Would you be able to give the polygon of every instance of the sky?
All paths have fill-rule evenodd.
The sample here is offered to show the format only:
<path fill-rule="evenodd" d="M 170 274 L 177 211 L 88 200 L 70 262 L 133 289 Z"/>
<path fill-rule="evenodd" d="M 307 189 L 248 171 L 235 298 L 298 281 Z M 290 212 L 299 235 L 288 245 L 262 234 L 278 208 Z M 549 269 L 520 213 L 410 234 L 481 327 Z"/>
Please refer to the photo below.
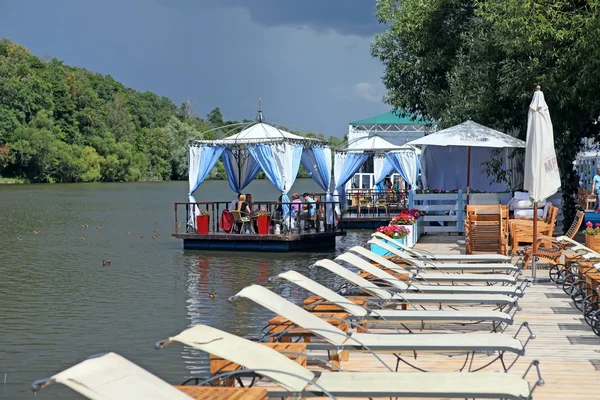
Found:
<path fill-rule="evenodd" d="M 11 0 L 0 0 L 0 35 L 28 47 L 36 56 L 57 58 L 67 63 L 112 76 L 127 86 L 143 91 L 149 90 L 170 98 L 177 104 L 190 99 L 200 117 L 219 106 L 226 120 L 255 119 L 260 98 L 266 121 L 284 124 L 296 129 L 341 137 L 348 132 L 348 122 L 373 116 L 391 110 L 382 100 L 386 90 L 380 80 L 384 70 L 379 61 L 370 56 L 370 46 L 375 34 L 384 30 L 375 17 L 375 0 Z"/>

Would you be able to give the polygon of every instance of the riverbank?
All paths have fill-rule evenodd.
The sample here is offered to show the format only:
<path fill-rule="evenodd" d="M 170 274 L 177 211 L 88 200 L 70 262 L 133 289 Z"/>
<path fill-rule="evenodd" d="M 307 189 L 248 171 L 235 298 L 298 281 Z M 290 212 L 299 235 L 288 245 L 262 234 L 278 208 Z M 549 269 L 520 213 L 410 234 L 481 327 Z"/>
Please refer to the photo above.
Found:
<path fill-rule="evenodd" d="M 0 177 L 0 185 L 3 184 L 20 184 L 29 183 L 29 182 L 23 179 L 17 178 L 8 178 Z"/>

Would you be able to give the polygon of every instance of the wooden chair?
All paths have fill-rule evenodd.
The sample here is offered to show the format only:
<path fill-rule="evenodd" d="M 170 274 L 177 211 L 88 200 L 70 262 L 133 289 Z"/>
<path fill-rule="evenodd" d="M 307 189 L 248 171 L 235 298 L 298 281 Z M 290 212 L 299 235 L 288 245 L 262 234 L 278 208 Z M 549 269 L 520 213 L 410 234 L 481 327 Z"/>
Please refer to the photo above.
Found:
<path fill-rule="evenodd" d="M 533 242 L 533 220 L 522 220 L 514 221 L 510 225 L 510 234 L 511 250 L 514 254 L 517 250 L 519 243 L 524 242 L 529 243 Z M 537 222 L 537 231 L 538 235 L 552 236 L 555 228 L 557 215 L 559 210 L 557 206 L 550 206 L 545 220 Z"/>
<path fill-rule="evenodd" d="M 473 254 L 474 252 L 497 253 L 502 253 L 506 251 L 505 229 L 502 227 L 506 224 L 502 221 L 503 210 L 500 205 L 487 205 L 483 206 L 473 205 L 468 205 L 465 222 L 465 232 L 466 254 Z M 507 215 L 507 207 L 505 212 Z"/>
<path fill-rule="evenodd" d="M 577 203 L 582 210 L 589 211 L 594 211 L 598 207 L 597 200 L 597 196 L 588 192 L 585 188 L 578 187 L 577 194 Z"/>
<path fill-rule="evenodd" d="M 388 206 L 385 198 L 379 198 L 377 202 L 377 206 L 378 212 L 379 215 L 379 211 L 382 210 L 387 214 L 388 210 Z"/>
<path fill-rule="evenodd" d="M 560 264 L 565 248 L 571 243 L 557 241 L 555 237 L 544 235 L 540 235 L 537 237 L 538 243 L 538 247 L 536 256 L 544 261 L 554 265 Z M 571 239 L 573 239 L 579 230 L 583 222 L 585 216 L 585 212 L 580 210 L 577 213 L 570 227 L 565 235 Z M 526 268 L 532 258 L 533 250 L 532 246 L 527 246 L 524 250 L 525 256 L 523 260 L 523 268 Z"/>
<path fill-rule="evenodd" d="M 234 222 L 235 224 L 238 228 L 238 233 L 244 233 L 245 231 L 246 224 L 251 224 L 251 219 L 247 217 L 242 217 L 241 212 L 237 210 L 230 211 L 234 217 Z"/>

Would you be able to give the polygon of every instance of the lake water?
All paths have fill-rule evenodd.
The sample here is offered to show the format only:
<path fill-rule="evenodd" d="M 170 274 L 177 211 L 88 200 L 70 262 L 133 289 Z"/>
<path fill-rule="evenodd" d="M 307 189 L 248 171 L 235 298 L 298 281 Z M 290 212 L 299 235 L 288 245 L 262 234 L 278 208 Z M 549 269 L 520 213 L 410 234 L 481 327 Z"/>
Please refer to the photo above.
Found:
<path fill-rule="evenodd" d="M 158 183 L 57 184 L 51 185 L 0 185 L 0 398 L 33 398 L 28 386 L 36 379 L 50 376 L 95 354 L 111 351 L 119 353 L 172 384 L 179 384 L 185 379 L 207 371 L 208 357 L 203 353 L 175 344 L 159 351 L 153 349 L 154 343 L 197 323 L 204 323 L 244 336 L 257 336 L 272 314 L 245 299 L 231 303 L 226 299 L 247 285 L 255 283 L 269 285 L 268 278 L 283 271 L 293 269 L 321 281 L 332 282 L 332 277 L 320 270 L 308 270 L 308 266 L 319 258 L 332 257 L 354 245 L 365 243 L 369 232 L 350 231 L 347 236 L 337 238 L 337 253 L 243 253 L 183 251 L 181 241 L 169 238 L 173 228 L 173 202 L 187 200 L 187 182 Z M 225 181 L 204 182 L 196 194 L 197 201 L 232 201 L 233 195 Z M 275 201 L 279 194 L 271 183 L 265 180 L 253 182 L 244 192 L 253 194 L 254 201 Z M 53 385 L 37 393 L 39 398 L 58 399 L 76 399 L 81 397 L 61 385 Z M 272 289 L 288 298 L 298 301 L 307 296 L 299 287 L 276 283 Z M 292 191 L 320 191 L 312 180 L 297 180 Z M 157 239 L 151 239 L 155 229 L 162 235 Z M 213 301 L 208 297 L 211 290 L 218 295 Z M 111 266 L 103 267 L 104 259 L 111 260 Z"/>

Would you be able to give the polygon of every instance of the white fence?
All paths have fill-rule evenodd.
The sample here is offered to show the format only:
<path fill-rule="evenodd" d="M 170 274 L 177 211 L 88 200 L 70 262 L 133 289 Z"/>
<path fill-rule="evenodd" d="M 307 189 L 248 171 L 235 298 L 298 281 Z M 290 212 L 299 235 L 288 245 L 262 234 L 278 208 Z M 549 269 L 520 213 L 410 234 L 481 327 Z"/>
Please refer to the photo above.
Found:
<path fill-rule="evenodd" d="M 464 231 L 464 222 L 466 206 L 466 194 L 461 191 L 457 193 L 438 193 L 418 194 L 414 191 L 410 191 L 408 198 L 408 208 L 436 214 L 424 215 L 421 219 L 423 223 L 420 228 L 422 233 L 457 233 L 462 234 Z M 562 194 L 558 192 L 547 200 L 559 208 L 555 230 L 555 234 L 559 234 L 563 232 Z M 507 204 L 512 197 L 512 193 L 497 193 L 502 204 Z"/>

